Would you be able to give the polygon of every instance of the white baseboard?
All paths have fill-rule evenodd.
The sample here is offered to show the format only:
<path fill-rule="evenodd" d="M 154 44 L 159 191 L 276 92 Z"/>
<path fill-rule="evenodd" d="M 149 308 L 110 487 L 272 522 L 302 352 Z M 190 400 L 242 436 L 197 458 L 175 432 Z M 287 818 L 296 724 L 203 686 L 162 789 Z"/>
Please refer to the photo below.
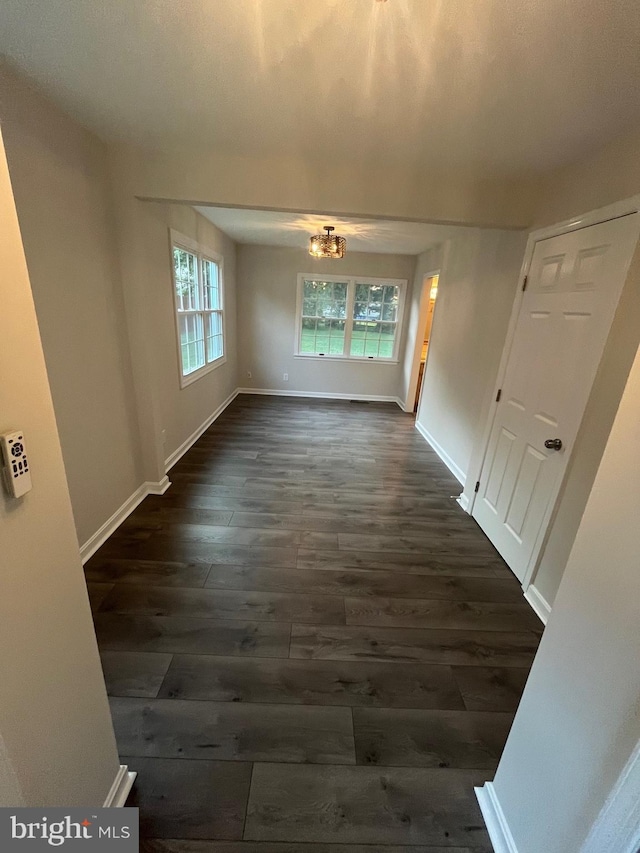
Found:
<path fill-rule="evenodd" d="M 531 584 L 524 593 L 525 598 L 541 621 L 546 625 L 551 612 L 551 606 L 533 584 Z"/>
<path fill-rule="evenodd" d="M 84 565 L 89 559 L 148 495 L 163 495 L 172 484 L 166 475 L 158 482 L 145 481 L 80 548 L 81 558 Z M 235 398 L 238 393 L 236 389 L 214 412 L 165 462 L 167 471 L 186 453 L 202 434 Z"/>
<path fill-rule="evenodd" d="M 390 396 L 344 393 L 294 391 L 275 389 L 238 388 L 236 393 L 243 394 L 311 398 L 345 400 L 353 400 L 367 402 L 391 402 L 396 404 L 403 408 L 402 400 L 395 396 Z"/>
<path fill-rule="evenodd" d="M 469 513 L 470 500 L 468 495 L 463 492 L 458 496 L 457 501 L 461 507 L 465 512 Z"/>
<path fill-rule="evenodd" d="M 518 853 L 516 845 L 499 802 L 492 782 L 487 782 L 481 787 L 476 787 L 475 792 L 495 853 Z"/>
<path fill-rule="evenodd" d="M 148 494 L 164 494 L 171 484 L 167 476 L 158 482 L 146 482 L 142 484 L 80 548 L 80 553 L 83 564 L 90 558 L 144 499 Z"/>
<path fill-rule="evenodd" d="M 147 495 L 163 495 L 167 491 L 171 484 L 172 483 L 166 475 L 157 483 L 148 481 L 143 484 Z"/>
<path fill-rule="evenodd" d="M 129 770 L 127 765 L 120 765 L 120 767 L 105 801 L 102 807 L 109 808 L 123 808 L 138 773 Z"/>
<path fill-rule="evenodd" d="M 437 442 L 424 428 L 416 418 L 415 427 L 422 436 L 430 445 L 436 453 L 464 488 L 466 479 L 466 475 Z"/>
<path fill-rule="evenodd" d="M 168 472 L 192 446 L 230 404 L 237 396 L 241 389 L 236 389 L 192 434 L 165 460 L 165 470 Z"/>

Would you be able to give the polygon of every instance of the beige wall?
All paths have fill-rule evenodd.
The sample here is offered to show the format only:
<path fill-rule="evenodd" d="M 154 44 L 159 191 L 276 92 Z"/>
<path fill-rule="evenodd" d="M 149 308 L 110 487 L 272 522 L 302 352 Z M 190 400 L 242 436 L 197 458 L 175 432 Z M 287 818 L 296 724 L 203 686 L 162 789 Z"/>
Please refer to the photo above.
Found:
<path fill-rule="evenodd" d="M 159 411 L 159 424 L 163 439 L 165 460 L 178 449 L 235 390 L 237 366 L 236 297 L 236 247 L 233 241 L 191 207 L 167 204 L 138 202 L 140 214 L 144 221 L 144 244 L 140 247 L 146 259 L 145 280 L 149 311 L 148 319 L 153 318 L 152 342 Z M 169 238 L 170 227 L 224 257 L 225 325 L 227 362 L 184 388 L 180 388 L 180 375 L 177 352 L 173 286 L 171 274 L 172 266 Z"/>
<path fill-rule="evenodd" d="M 34 489 L 17 502 L 0 492 L 0 768 L 0 806 L 102 806 L 120 767 L 92 623 L 41 344 L 4 153 L 0 139 L 0 253 L 2 304 L 0 315 L 0 431 L 17 427 L 25 430 Z"/>
<path fill-rule="evenodd" d="M 640 574 L 638 570 L 640 495 L 640 354 L 638 350 L 548 624 L 495 778 L 495 789 L 519 853 L 576 853 L 636 744 L 640 722 L 640 692 L 637 675 L 640 656 Z"/>
<path fill-rule="evenodd" d="M 29 89 L 21 80 L 0 71 L 0 113 L 21 227 L 63 451 L 79 541 L 83 544 L 139 486 L 142 474 L 137 464 L 139 442 L 123 303 L 109 199 L 106 154 L 103 144 Z"/>
<path fill-rule="evenodd" d="M 134 197 L 126 174 L 122 173 L 116 161 L 112 161 L 112 185 L 118 232 L 118 239 L 138 416 L 143 443 L 141 458 L 144 481 L 158 483 L 165 474 L 165 461 L 202 425 L 236 388 L 237 359 L 236 306 L 236 247 L 234 242 L 190 206 L 140 201 Z M 174 313 L 170 232 L 172 228 L 223 256 L 224 264 L 227 362 L 181 390 Z"/>
<path fill-rule="evenodd" d="M 439 287 L 417 423 L 449 459 L 463 482 L 481 448 L 482 437 L 515 294 L 527 236 L 517 232 L 469 229 L 467 233 L 445 243 Z"/>
<path fill-rule="evenodd" d="M 545 176 L 540 182 L 534 214 L 535 227 L 557 223 L 640 193 L 640 160 L 637 155 L 640 148 L 640 130 L 636 129 L 582 158 Z"/>
<path fill-rule="evenodd" d="M 133 193 L 139 197 L 188 202 L 196 204 L 215 203 L 219 205 L 350 215 L 369 215 L 381 218 L 394 218 L 512 228 L 529 226 L 537 199 L 536 182 L 480 181 L 464 174 L 461 168 L 449 173 L 426 173 L 399 166 L 368 163 L 362 159 L 349 162 L 332 158 L 310 164 L 302 156 L 276 159 L 242 158 L 207 149 L 203 151 L 155 152 L 122 145 L 114 148 L 114 156 Z"/>
<path fill-rule="evenodd" d="M 24 81 L 4 68 L 0 69 L 1 117 L 7 140 L 7 150 L 59 430 L 79 541 L 83 545 L 143 483 L 161 483 L 166 461 L 236 388 L 235 307 L 235 244 L 189 206 L 141 202 L 134 197 L 134 189 L 114 164 L 105 145 L 28 87 Z M 180 389 L 171 285 L 170 226 L 225 256 L 227 363 L 184 389 Z"/>
<path fill-rule="evenodd" d="M 305 250 L 251 245 L 240 245 L 238 252 L 238 318 L 239 386 L 248 388 L 390 397 L 394 399 L 400 396 L 402 385 L 402 364 L 337 361 L 294 357 L 297 277 L 299 273 L 359 275 L 405 279 L 411 283 L 416 259 L 410 256 L 349 252 L 340 261 L 311 258 Z M 404 325 L 399 349 L 402 358 L 405 338 Z M 283 373 L 288 373 L 289 381 L 283 381 Z"/>

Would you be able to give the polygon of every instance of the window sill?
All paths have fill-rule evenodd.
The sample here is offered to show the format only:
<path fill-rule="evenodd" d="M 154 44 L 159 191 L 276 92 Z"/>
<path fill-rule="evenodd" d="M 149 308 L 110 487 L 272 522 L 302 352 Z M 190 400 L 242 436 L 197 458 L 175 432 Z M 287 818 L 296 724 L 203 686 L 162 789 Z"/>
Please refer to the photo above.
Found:
<path fill-rule="evenodd" d="M 189 374 L 180 376 L 180 388 L 183 389 L 192 384 L 227 362 L 226 356 L 223 356 Z"/>
<path fill-rule="evenodd" d="M 338 362 L 343 362 L 359 364 L 369 363 L 370 364 L 382 364 L 395 365 L 399 364 L 399 359 L 390 359 L 362 357 L 353 357 L 329 355 L 324 356 L 313 354 L 306 354 L 294 353 L 294 358 L 299 359 Z"/>

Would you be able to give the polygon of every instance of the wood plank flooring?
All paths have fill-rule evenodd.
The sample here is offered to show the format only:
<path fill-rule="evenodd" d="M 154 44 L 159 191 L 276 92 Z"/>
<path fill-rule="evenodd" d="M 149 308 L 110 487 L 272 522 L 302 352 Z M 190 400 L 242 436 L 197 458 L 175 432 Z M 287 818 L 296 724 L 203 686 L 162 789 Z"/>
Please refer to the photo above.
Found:
<path fill-rule="evenodd" d="M 130 803 L 141 808 L 142 851 L 158 853 L 487 853 L 491 848 L 472 789 L 493 776 L 542 631 L 517 582 L 471 518 L 451 498 L 461 489 L 414 428 L 413 418 L 393 405 L 246 396 L 239 397 L 171 471 L 172 486 L 164 496 L 149 496 L 85 566 L 104 672 L 122 761 L 140 773 Z"/>

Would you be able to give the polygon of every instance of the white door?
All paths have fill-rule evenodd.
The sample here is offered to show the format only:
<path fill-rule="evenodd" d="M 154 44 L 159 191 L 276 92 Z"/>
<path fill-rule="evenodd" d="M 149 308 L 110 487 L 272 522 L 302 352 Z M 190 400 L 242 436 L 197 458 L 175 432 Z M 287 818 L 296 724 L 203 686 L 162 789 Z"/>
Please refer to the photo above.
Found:
<path fill-rule="evenodd" d="M 640 214 L 634 214 L 541 241 L 535 246 L 529 272 L 527 288 L 523 296 L 500 397 L 472 514 L 520 581 L 524 581 L 537 556 L 548 515 L 560 487 L 604 347 L 640 229 Z"/>

